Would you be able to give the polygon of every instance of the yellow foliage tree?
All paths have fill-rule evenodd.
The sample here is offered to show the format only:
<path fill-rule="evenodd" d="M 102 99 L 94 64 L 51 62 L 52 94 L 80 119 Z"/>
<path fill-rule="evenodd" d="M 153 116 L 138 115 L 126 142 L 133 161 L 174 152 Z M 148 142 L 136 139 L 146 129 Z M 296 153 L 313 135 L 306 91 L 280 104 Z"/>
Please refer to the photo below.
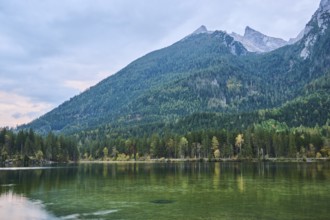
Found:
<path fill-rule="evenodd" d="M 241 152 L 241 148 L 244 142 L 243 135 L 244 134 L 238 134 L 236 138 L 235 139 L 235 145 L 239 150 L 239 152 Z"/>

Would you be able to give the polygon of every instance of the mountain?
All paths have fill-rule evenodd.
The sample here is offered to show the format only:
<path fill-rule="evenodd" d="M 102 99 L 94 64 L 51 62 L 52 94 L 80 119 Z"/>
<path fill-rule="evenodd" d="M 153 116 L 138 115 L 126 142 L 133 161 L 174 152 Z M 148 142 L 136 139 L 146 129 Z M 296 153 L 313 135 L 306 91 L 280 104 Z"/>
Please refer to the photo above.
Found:
<path fill-rule="evenodd" d="M 156 102 L 149 95 L 159 89 L 167 93 L 172 91 L 164 89 L 168 86 L 204 69 L 208 69 L 211 66 L 229 62 L 234 57 L 243 56 L 248 53 L 243 46 L 226 33 L 221 31 L 216 31 L 210 34 L 208 33 L 194 34 L 166 48 L 152 52 L 138 59 L 130 64 L 114 75 L 102 81 L 81 94 L 72 98 L 55 109 L 24 127 L 31 127 L 37 130 L 48 131 L 65 131 L 78 130 L 95 126 L 106 123 L 126 123 L 132 121 L 141 121 L 145 122 L 154 120 L 154 118 L 162 118 L 162 116 L 158 117 Z M 146 100 L 146 103 L 136 103 L 136 100 Z M 166 117 L 173 117 L 169 113 Z"/>
<path fill-rule="evenodd" d="M 269 52 L 284 46 L 288 44 L 288 42 L 282 39 L 267 36 L 247 26 L 245 29 L 244 37 L 236 33 L 232 33 L 231 36 L 236 40 L 242 43 L 247 50 L 251 52 L 259 52 L 257 53 Z"/>
<path fill-rule="evenodd" d="M 300 40 L 303 36 L 303 31 L 295 38 L 293 38 L 288 41 L 286 41 L 280 38 L 276 38 L 265 35 L 255 30 L 248 26 L 245 29 L 244 37 L 234 32 L 230 34 L 234 39 L 234 40 L 239 42 L 242 43 L 245 48 L 250 52 L 255 52 L 260 53 L 269 52 L 289 44 L 293 44 Z M 199 34 L 211 34 L 214 32 L 212 31 L 207 30 L 206 26 L 203 25 L 197 29 L 190 35 L 188 37 Z"/>
<path fill-rule="evenodd" d="M 239 126 L 241 121 L 237 120 L 246 117 L 246 123 L 253 123 L 254 115 L 278 119 L 294 126 L 298 124 L 311 125 L 318 123 L 325 123 L 330 116 L 328 86 L 322 84 L 322 91 L 314 88 L 320 86 L 322 81 L 329 79 L 330 57 L 330 31 L 328 27 L 330 23 L 330 0 L 322 0 L 319 8 L 305 28 L 303 36 L 292 45 L 279 39 L 268 37 L 248 27 L 243 37 L 252 41 L 254 46 L 264 50 L 266 46 L 280 47 L 269 52 L 255 53 L 242 41 L 223 31 L 208 31 L 204 25 L 190 35 L 168 47 L 150 53 L 136 60 L 115 74 L 105 79 L 81 94 L 72 98 L 53 110 L 30 123 L 19 127 L 19 129 L 32 128 L 41 133 L 45 133 L 50 131 L 72 133 L 104 127 L 111 127 L 112 131 L 118 131 L 141 126 L 146 130 L 156 130 L 151 124 L 165 124 L 176 130 L 177 123 L 193 116 L 194 121 L 200 121 L 204 118 L 207 123 L 214 119 L 206 115 L 219 115 L 217 126 L 232 127 Z M 298 106 L 303 109 L 294 109 Z M 196 120 L 196 115 L 201 118 Z"/>

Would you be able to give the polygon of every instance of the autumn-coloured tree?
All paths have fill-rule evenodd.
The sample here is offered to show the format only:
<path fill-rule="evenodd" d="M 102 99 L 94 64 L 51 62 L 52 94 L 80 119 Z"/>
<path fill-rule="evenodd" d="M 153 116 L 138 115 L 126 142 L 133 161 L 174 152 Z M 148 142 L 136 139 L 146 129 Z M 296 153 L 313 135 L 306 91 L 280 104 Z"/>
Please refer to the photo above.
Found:
<path fill-rule="evenodd" d="M 238 155 L 241 151 L 241 148 L 244 142 L 243 135 L 244 134 L 238 134 L 236 138 L 235 139 L 235 146 L 236 146 L 238 150 Z"/>

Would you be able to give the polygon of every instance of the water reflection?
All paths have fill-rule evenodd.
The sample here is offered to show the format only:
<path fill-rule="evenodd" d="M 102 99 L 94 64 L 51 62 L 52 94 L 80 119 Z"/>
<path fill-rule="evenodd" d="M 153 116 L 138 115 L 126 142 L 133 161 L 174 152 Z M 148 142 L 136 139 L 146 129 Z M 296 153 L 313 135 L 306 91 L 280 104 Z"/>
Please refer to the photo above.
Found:
<path fill-rule="evenodd" d="M 329 163 L 312 164 L 264 163 L 176 163 L 144 164 L 138 163 L 136 164 L 83 164 L 61 168 L 47 169 L 0 170 L 0 218 L 7 215 L 6 219 L 72 219 L 155 219 L 155 213 L 161 215 L 156 219 L 168 219 L 177 216 L 187 219 L 220 219 L 219 213 L 224 214 L 224 218 L 239 219 L 243 217 L 247 219 L 254 219 L 258 217 L 268 220 L 268 213 L 280 210 L 283 214 L 282 218 L 291 219 L 296 216 L 290 214 L 294 211 L 303 217 L 321 214 L 330 198 L 329 193 L 330 168 Z M 251 217 L 243 216 L 243 212 L 248 213 Z M 309 211 L 308 215 L 303 213 Z"/>
<path fill-rule="evenodd" d="M 44 210 L 44 207 L 40 201 L 31 201 L 22 195 L 14 194 L 11 190 L 7 192 L 0 195 L 0 216 L 2 219 L 19 220 L 32 220 L 30 219 L 37 220 L 50 220 L 54 219 L 55 220 L 56 218 L 48 213 Z"/>
<path fill-rule="evenodd" d="M 65 167 L 59 167 L 37 168 L 23 168 L 25 169 L 17 168 L 9 168 L 11 169 L 4 168 L 0 169 L 0 186 L 12 184 L 16 185 L 12 189 L 14 193 L 19 194 L 23 194 L 28 196 L 36 190 L 39 191 L 50 191 L 58 189 L 74 181 L 77 176 L 77 171 L 76 167 L 70 166 Z M 0 194 L 6 192 L 6 188 L 0 187 Z"/>

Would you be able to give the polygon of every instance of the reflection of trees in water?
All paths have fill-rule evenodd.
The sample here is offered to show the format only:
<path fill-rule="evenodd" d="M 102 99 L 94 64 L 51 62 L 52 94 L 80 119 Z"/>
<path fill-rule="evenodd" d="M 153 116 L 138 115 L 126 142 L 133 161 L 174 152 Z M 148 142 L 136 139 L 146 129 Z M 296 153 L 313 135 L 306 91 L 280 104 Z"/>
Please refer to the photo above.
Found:
<path fill-rule="evenodd" d="M 77 177 L 78 170 L 74 168 L 42 168 L 38 169 L 28 169 L 6 170 L 0 170 L 0 184 L 2 187 L 0 187 L 0 194 L 8 191 L 8 187 L 3 187 L 4 185 L 13 184 L 10 188 L 14 193 L 28 195 L 32 192 L 37 190 L 40 191 L 49 191 L 60 188 L 64 185 L 72 183 Z"/>
<path fill-rule="evenodd" d="M 45 209 L 58 216 L 65 216 L 77 213 L 92 213 L 96 211 L 103 211 L 105 206 L 114 209 L 123 210 L 128 208 L 124 205 L 130 204 L 135 206 L 140 202 L 150 205 L 149 201 L 155 201 L 159 203 L 170 201 L 174 201 L 175 206 L 183 205 L 190 212 L 204 212 L 196 207 L 211 202 L 210 209 L 218 212 L 219 206 L 213 205 L 217 203 L 222 204 L 222 211 L 232 210 L 231 202 L 238 204 L 252 204 L 258 207 L 275 207 L 270 209 L 288 209 L 283 213 L 290 213 L 290 209 L 286 207 L 289 203 L 283 200 L 297 201 L 297 195 L 312 198 L 325 194 L 328 187 L 318 184 L 330 179 L 329 169 L 330 163 L 236 163 L 232 162 L 222 163 L 204 163 L 194 162 L 192 163 L 171 163 L 147 164 L 137 163 L 109 164 L 81 164 L 76 167 L 69 167 L 49 169 L 27 170 L 0 170 L 0 192 L 4 197 L 10 193 L 28 198 L 32 201 L 41 200 L 45 206 Z M 190 205 L 195 205 L 195 211 L 191 209 Z M 245 211 L 250 211 L 247 205 Z"/>
<path fill-rule="evenodd" d="M 44 192 L 66 188 L 81 190 L 85 190 L 91 186 L 96 189 L 111 184 L 121 190 L 125 190 L 119 186 L 131 187 L 134 191 L 136 182 L 143 182 L 145 186 L 161 186 L 184 192 L 193 191 L 197 191 L 202 188 L 209 188 L 215 190 L 236 190 L 243 192 L 252 187 L 255 181 L 274 181 L 277 179 L 284 179 L 288 181 L 309 181 L 330 179 L 330 163 L 231 163 L 195 163 L 176 163 L 144 164 L 140 163 L 106 164 L 81 164 L 77 167 L 70 167 L 28 170 L 0 170 L 0 194 L 8 192 L 9 188 L 2 185 L 14 184 L 10 188 L 15 194 L 23 194 L 28 196 L 35 191 Z M 144 190 L 149 191 L 154 189 L 146 187 L 137 190 L 143 191 Z"/>
<path fill-rule="evenodd" d="M 324 163 L 255 163 L 253 169 L 253 175 L 256 179 L 258 177 L 268 179 L 268 178 L 277 179 L 275 178 L 282 179 L 298 179 L 308 181 L 319 179 L 319 180 L 324 179 L 330 179 L 330 163 L 326 162 Z"/>

